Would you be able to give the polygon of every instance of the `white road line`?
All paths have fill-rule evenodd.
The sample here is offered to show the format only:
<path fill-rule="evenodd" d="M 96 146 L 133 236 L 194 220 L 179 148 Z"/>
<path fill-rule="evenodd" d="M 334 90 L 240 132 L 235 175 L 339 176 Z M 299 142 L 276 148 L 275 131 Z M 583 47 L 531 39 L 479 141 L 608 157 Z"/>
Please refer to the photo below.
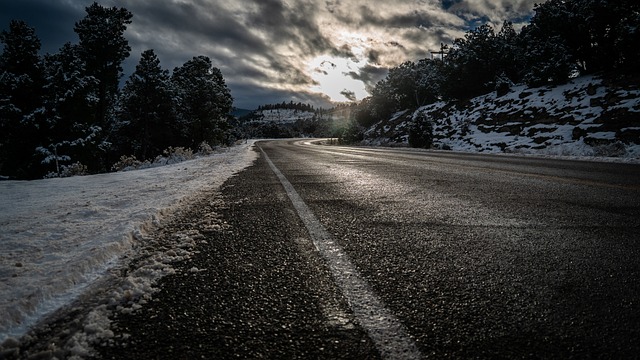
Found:
<path fill-rule="evenodd" d="M 371 290 L 368 284 L 353 265 L 343 250 L 333 239 L 302 199 L 292 185 L 273 163 L 263 149 L 258 145 L 267 162 L 282 184 L 309 233 L 316 248 L 326 260 L 335 279 L 346 297 L 359 324 L 365 329 L 384 359 L 419 359 L 423 357 L 404 326 Z"/>

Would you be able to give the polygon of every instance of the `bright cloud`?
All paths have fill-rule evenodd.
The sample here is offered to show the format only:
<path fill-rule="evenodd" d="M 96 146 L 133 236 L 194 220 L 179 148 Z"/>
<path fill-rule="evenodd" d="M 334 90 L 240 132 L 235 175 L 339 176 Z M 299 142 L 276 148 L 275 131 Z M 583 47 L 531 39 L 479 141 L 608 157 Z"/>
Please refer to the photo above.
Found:
<path fill-rule="evenodd" d="M 309 69 L 312 73 L 312 77 L 317 84 L 311 86 L 310 90 L 316 92 L 323 93 L 330 97 L 330 99 L 337 102 L 352 101 L 356 99 L 362 99 L 368 95 L 363 82 L 347 75 L 351 72 L 359 72 L 363 65 L 356 62 L 349 58 L 343 58 L 324 55 L 316 58 L 310 62 Z"/>

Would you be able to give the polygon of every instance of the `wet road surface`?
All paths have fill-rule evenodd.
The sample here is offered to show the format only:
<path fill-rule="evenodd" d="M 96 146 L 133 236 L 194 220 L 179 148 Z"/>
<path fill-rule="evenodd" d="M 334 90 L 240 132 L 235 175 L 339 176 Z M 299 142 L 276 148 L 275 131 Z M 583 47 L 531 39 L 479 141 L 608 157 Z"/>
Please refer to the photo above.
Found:
<path fill-rule="evenodd" d="M 226 182 L 221 191 L 221 204 L 214 208 L 198 207 L 201 216 L 208 211 L 219 213 L 228 224 L 225 231 L 208 234 L 198 254 L 183 264 L 177 274 L 164 278 L 154 300 L 132 315 L 118 315 L 113 324 L 117 342 L 100 348 L 102 358 L 340 358 L 363 359 L 384 357 L 473 358 L 636 358 L 640 352 L 640 166 L 392 149 L 372 149 L 314 145 L 307 141 L 265 141 L 257 144 L 264 152 L 254 165 Z M 375 313 L 362 314 L 363 303 L 375 302 L 399 324 L 404 344 L 416 352 L 390 352 L 384 345 L 391 337 L 376 337 Z M 353 274 L 364 294 L 351 294 L 348 281 L 335 274 L 346 269 Z M 286 179 L 309 212 L 301 218 L 300 210 L 281 180 Z M 319 240 L 313 236 L 313 226 L 320 228 Z M 323 248 L 323 238 L 335 248 Z M 341 268 L 344 259 L 351 268 Z M 305 216 L 316 218 L 307 224 Z M 195 267 L 206 271 L 189 272 Z"/>

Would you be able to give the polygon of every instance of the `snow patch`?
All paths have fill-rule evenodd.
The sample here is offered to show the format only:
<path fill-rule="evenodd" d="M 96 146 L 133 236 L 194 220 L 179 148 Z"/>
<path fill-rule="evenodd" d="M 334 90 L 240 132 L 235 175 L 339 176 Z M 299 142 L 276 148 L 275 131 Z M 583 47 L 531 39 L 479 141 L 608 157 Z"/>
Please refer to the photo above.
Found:
<path fill-rule="evenodd" d="M 453 102 L 438 102 L 424 106 L 408 117 L 396 112 L 389 120 L 379 122 L 365 131 L 364 145 L 408 146 L 407 128 L 410 121 L 420 114 L 433 121 L 434 133 L 433 147 L 437 149 L 472 152 L 507 153 L 593 157 L 610 157 L 629 162 L 640 162 L 640 132 L 635 114 L 640 113 L 640 87 L 632 86 L 622 88 L 607 84 L 597 76 L 584 76 L 573 80 L 566 84 L 554 87 L 527 88 L 523 85 L 514 86 L 509 93 L 499 96 L 494 92 L 465 101 Z"/>
<path fill-rule="evenodd" d="M 48 314 L 72 301 L 97 279 L 104 276 L 130 251 L 152 251 L 144 248 L 146 236 L 152 228 L 162 223 L 162 219 L 201 192 L 219 187 L 227 178 L 251 164 L 258 156 L 252 149 L 254 142 L 248 142 L 212 155 L 166 166 L 141 170 L 77 177 L 27 181 L 0 181 L 0 272 L 0 339 L 0 343 L 22 336 L 32 326 Z M 123 286 L 112 295 L 112 302 L 129 298 L 143 298 L 154 290 L 152 285 L 157 278 L 173 271 L 172 263 L 189 257 L 201 234 L 191 233 L 178 233 L 173 247 L 160 254 L 153 254 L 147 263 L 128 276 Z M 97 308 L 90 318 L 83 338 L 78 338 L 74 354 L 81 357 L 85 354 L 87 337 L 109 337 L 108 325 L 99 313 L 105 309 Z M 212 221 L 212 230 L 218 229 Z"/>

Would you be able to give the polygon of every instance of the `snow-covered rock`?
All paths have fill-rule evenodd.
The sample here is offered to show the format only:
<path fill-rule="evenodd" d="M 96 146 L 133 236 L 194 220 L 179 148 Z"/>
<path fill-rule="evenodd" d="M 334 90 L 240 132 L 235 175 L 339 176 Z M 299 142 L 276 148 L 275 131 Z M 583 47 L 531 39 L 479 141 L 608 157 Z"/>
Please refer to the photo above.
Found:
<path fill-rule="evenodd" d="M 414 113 L 395 114 L 391 119 L 376 124 L 365 133 L 365 144 L 408 146 L 407 135 L 410 122 L 419 113 L 423 113 L 434 124 L 434 148 L 451 150 L 499 153 L 528 153 L 577 156 L 606 156 L 632 158 L 640 158 L 640 86 L 611 83 L 594 76 L 586 76 L 575 79 L 567 84 L 555 87 L 528 88 L 522 85 L 513 87 L 509 93 L 499 97 L 495 92 L 460 102 L 439 102 L 422 107 Z"/>

